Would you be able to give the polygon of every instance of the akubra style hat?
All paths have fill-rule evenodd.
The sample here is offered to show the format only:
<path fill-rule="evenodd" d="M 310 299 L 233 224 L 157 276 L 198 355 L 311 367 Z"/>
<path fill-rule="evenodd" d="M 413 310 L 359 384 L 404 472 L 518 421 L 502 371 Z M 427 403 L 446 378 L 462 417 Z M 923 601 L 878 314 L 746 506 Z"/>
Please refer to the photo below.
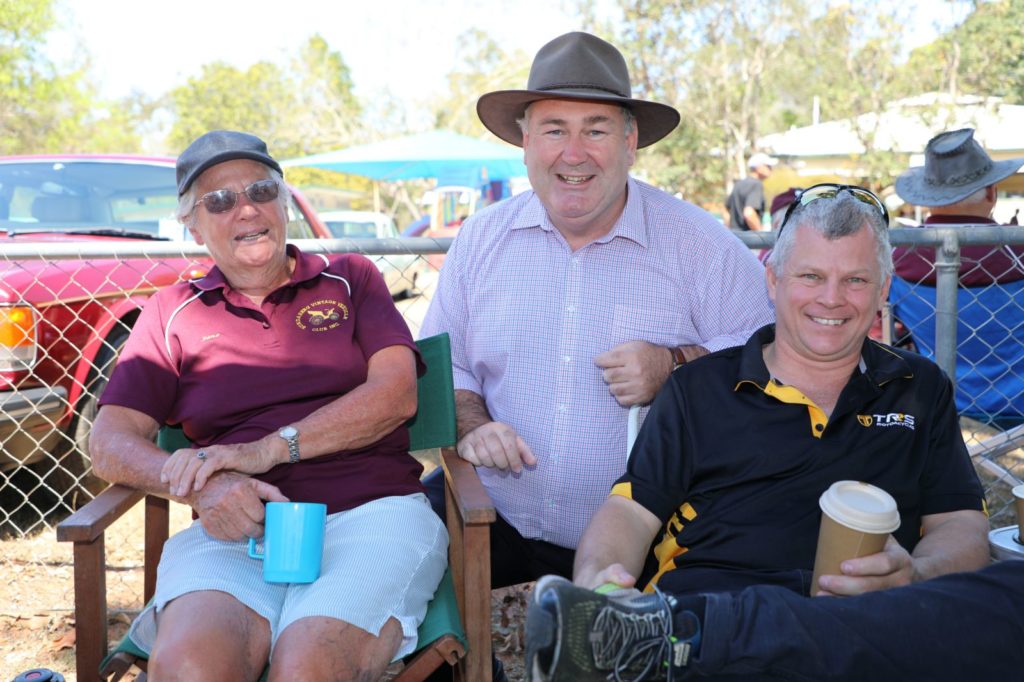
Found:
<path fill-rule="evenodd" d="M 996 183 L 1014 174 L 1024 163 L 1024 157 L 994 162 L 973 137 L 975 131 L 969 128 L 939 133 L 929 141 L 925 150 L 925 166 L 911 168 L 898 177 L 895 184 L 896 193 L 907 203 L 922 206 L 945 206 L 959 202 L 980 189 Z"/>
<path fill-rule="evenodd" d="M 677 126 L 680 120 L 679 112 L 668 105 L 632 98 L 628 68 L 622 54 L 611 44 L 595 36 L 581 32 L 572 32 L 554 39 L 540 49 L 532 63 L 526 90 L 502 90 L 485 94 L 477 101 L 477 113 L 482 123 L 499 138 L 522 147 L 522 132 L 516 120 L 523 117 L 526 107 L 532 102 L 548 99 L 578 100 L 621 105 L 630 109 L 637 121 L 638 147 L 645 147 L 663 138 Z"/>
<path fill-rule="evenodd" d="M 178 157 L 176 165 L 176 177 L 179 197 L 185 193 L 197 177 L 204 171 L 213 166 L 230 160 L 245 159 L 258 161 L 282 174 L 282 169 L 276 160 L 270 156 L 265 142 L 256 136 L 242 132 L 222 130 L 216 130 L 204 134 L 191 143 L 187 149 Z"/>

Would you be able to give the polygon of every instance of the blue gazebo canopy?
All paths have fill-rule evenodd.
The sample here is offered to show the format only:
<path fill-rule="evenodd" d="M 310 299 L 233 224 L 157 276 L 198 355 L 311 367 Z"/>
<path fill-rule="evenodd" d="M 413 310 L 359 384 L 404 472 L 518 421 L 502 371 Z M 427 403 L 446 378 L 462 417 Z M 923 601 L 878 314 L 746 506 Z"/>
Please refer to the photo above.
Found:
<path fill-rule="evenodd" d="M 438 130 L 284 161 L 283 166 L 305 166 L 364 176 L 380 181 L 393 181 L 420 178 L 436 178 L 438 185 L 458 185 L 479 187 L 487 182 L 526 176 L 522 149 L 503 143 L 494 143 L 465 136 L 449 131 Z"/>

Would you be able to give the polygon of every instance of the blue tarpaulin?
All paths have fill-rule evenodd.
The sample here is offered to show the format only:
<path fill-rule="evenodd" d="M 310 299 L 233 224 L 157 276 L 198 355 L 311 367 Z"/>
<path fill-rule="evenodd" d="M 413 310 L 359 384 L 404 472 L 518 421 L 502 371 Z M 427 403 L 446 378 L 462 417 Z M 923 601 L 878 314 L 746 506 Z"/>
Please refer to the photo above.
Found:
<path fill-rule="evenodd" d="M 393 181 L 420 178 L 436 178 L 438 185 L 457 185 L 478 187 L 488 182 L 526 176 L 522 149 L 505 143 L 496 143 L 469 137 L 448 131 L 439 130 L 283 161 L 283 166 L 308 166 L 368 177 L 380 181 Z"/>

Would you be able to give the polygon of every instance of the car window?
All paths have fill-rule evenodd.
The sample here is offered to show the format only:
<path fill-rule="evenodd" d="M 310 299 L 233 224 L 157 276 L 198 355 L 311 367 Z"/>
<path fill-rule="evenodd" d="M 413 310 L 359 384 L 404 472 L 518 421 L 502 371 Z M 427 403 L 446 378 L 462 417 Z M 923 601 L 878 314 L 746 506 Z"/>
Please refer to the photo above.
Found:
<path fill-rule="evenodd" d="M 287 230 L 286 234 L 288 239 L 311 239 L 317 236 L 311 226 L 302 212 L 299 208 L 294 198 L 290 198 L 288 203 L 287 210 Z"/>
<path fill-rule="evenodd" d="M 370 221 L 338 220 L 324 220 L 325 223 L 334 237 L 341 238 L 377 238 L 376 226 L 374 222 Z"/>
<path fill-rule="evenodd" d="M 135 163 L 120 163 L 77 161 L 37 161 L 0 164 L 0 227 L 5 229 L 113 227 L 158 234 L 160 221 L 173 217 L 177 202 L 174 167 Z"/>

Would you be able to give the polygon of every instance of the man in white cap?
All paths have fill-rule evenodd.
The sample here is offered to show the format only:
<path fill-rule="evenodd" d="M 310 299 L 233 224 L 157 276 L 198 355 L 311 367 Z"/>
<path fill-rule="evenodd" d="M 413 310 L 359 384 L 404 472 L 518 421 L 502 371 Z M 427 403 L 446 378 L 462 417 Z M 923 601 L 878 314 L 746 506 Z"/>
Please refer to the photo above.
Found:
<path fill-rule="evenodd" d="M 451 334 L 460 456 L 476 465 L 499 513 L 492 532 L 492 583 L 497 586 L 526 582 L 546 573 L 571 575 L 574 550 L 587 522 L 626 467 L 627 407 L 649 403 L 675 367 L 702 354 L 742 343 L 752 330 L 773 319 L 761 265 L 747 248 L 706 211 L 629 177 L 636 151 L 668 135 L 679 122 L 679 113 L 670 106 L 633 98 L 626 61 L 614 46 L 592 35 L 575 31 L 552 40 L 537 52 L 526 89 L 492 92 L 481 96 L 476 109 L 484 125 L 502 139 L 523 148 L 532 190 L 487 208 L 466 220 L 448 253 L 421 334 Z"/>
<path fill-rule="evenodd" d="M 730 227 L 744 231 L 771 229 L 761 224 L 765 206 L 763 182 L 771 173 L 778 160 L 763 153 L 755 153 L 748 160 L 749 173 L 747 177 L 737 181 L 726 201 Z"/>

